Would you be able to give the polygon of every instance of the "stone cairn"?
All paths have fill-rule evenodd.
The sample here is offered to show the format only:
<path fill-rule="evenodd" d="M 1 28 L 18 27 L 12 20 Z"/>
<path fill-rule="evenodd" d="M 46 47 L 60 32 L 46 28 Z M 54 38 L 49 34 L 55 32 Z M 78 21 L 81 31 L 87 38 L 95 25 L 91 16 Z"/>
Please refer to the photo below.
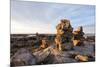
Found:
<path fill-rule="evenodd" d="M 44 37 L 41 42 L 40 48 L 43 49 L 47 48 L 49 45 L 49 43 L 47 37 Z"/>
<path fill-rule="evenodd" d="M 56 35 L 55 40 L 54 38 L 55 44 L 55 49 L 60 50 L 60 51 L 63 50 L 63 46 L 65 50 L 65 48 L 68 49 L 69 47 L 69 45 L 71 49 L 74 45 L 75 46 L 83 44 L 83 41 L 84 37 L 83 36 L 84 34 L 82 26 L 78 27 L 77 30 L 73 31 L 73 28 L 70 23 L 70 20 L 66 19 L 61 19 L 60 22 L 56 27 L 57 32 Z M 39 49 L 43 49 L 47 48 L 50 44 L 49 45 L 49 41 L 47 37 L 45 37 L 41 39 L 41 43 Z M 67 45 L 62 45 L 65 43 Z M 38 33 L 37 34 L 38 36 Z M 68 46 L 68 47 L 67 48 L 67 46 Z"/>
<path fill-rule="evenodd" d="M 84 36 L 84 34 L 82 26 L 81 26 L 77 28 L 78 29 L 74 31 L 73 34 L 73 44 L 74 46 L 81 45 L 83 44 Z"/>
<path fill-rule="evenodd" d="M 62 44 L 62 43 L 66 42 L 70 42 L 72 38 L 73 34 L 72 33 L 73 29 L 71 25 L 69 20 L 65 19 L 61 19 L 63 20 L 60 20 L 60 22 L 56 27 L 57 33 L 55 39 L 56 47 L 58 50 L 62 50 L 61 46 Z"/>
<path fill-rule="evenodd" d="M 73 46 L 77 46 L 83 44 L 84 35 L 83 28 L 82 26 L 78 27 L 77 30 L 76 29 L 73 33 L 73 27 L 71 25 L 69 20 L 65 19 L 61 19 L 60 22 L 56 27 L 57 33 L 55 39 L 56 47 L 58 50 L 62 50 L 62 45 L 64 42 L 68 42 L 66 43 L 71 42 L 73 43 Z"/>

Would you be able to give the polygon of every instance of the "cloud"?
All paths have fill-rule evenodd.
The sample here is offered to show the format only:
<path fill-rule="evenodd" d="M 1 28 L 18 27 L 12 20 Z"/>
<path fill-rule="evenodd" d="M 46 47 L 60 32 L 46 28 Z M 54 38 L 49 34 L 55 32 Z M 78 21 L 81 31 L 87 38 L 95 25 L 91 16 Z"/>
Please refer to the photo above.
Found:
<path fill-rule="evenodd" d="M 52 31 L 49 30 L 51 25 L 49 24 L 44 24 L 36 22 L 34 24 L 30 25 L 26 24 L 13 20 L 11 20 L 11 32 L 12 34 L 19 33 L 37 33 L 35 32 L 42 33 L 50 33 Z"/>
<path fill-rule="evenodd" d="M 56 26 L 62 18 L 65 18 L 70 20 L 71 21 L 71 25 L 75 28 L 80 25 L 82 26 L 86 25 L 95 24 L 95 6 L 91 5 L 83 5 L 67 4 L 51 3 L 36 2 L 28 1 L 17 1 L 11 0 L 11 32 L 14 33 L 33 33 L 37 32 L 42 33 L 55 33 L 56 29 L 55 26 L 56 28 Z M 90 27 L 90 28 L 87 27 L 86 26 L 84 30 L 89 30 L 90 32 L 94 32 L 92 30 L 93 29 L 95 28 Z M 88 31 L 84 31 L 86 32 L 88 32 Z M 90 29 L 91 28 L 92 29 L 90 30 Z"/>

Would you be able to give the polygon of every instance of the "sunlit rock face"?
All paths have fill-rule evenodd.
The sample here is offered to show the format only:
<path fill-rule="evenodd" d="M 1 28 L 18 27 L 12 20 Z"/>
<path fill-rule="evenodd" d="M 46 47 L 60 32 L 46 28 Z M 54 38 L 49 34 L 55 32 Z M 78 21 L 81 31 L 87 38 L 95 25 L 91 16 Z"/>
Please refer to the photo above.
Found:
<path fill-rule="evenodd" d="M 83 27 L 81 26 L 77 28 L 73 33 L 73 44 L 74 46 L 81 45 L 83 44 L 84 36 Z"/>

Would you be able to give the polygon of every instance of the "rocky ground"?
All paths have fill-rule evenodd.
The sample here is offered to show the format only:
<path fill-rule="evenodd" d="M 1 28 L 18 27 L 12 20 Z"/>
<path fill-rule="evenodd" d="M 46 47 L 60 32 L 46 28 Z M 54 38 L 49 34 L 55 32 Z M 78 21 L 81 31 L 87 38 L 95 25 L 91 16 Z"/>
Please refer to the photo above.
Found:
<path fill-rule="evenodd" d="M 51 42 L 50 44 L 51 44 L 48 48 L 44 49 L 38 50 L 39 44 L 40 43 L 39 40 L 36 39 L 36 36 L 22 35 L 11 35 L 11 53 L 10 51 L 11 57 L 11 66 L 16 66 L 31 65 L 35 65 L 50 64 L 69 63 L 80 62 L 84 62 L 95 61 L 95 38 L 91 37 L 93 38 L 90 37 L 88 40 L 88 37 L 85 41 L 84 39 L 84 45 L 80 46 L 78 46 L 72 47 L 73 44 L 71 43 L 64 42 L 62 45 L 63 50 L 61 51 L 58 50 L 54 48 L 54 43 L 51 41 L 54 39 L 55 35 L 49 36 L 48 37 Z"/>

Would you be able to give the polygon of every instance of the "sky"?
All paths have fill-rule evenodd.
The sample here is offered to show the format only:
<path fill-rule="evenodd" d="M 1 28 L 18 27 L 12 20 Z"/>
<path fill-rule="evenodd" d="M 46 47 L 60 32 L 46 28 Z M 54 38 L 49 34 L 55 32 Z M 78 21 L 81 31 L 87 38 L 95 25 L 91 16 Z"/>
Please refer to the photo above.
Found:
<path fill-rule="evenodd" d="M 95 31 L 95 6 L 93 5 L 85 5 L 73 4 L 52 3 L 42 2 L 26 1 L 15 0 L 11 0 L 11 34 L 19 34 L 23 33 L 21 34 L 30 33 L 37 33 L 35 32 L 42 33 L 47 33 L 52 34 L 56 33 L 56 28 L 57 24 L 59 24 L 61 19 L 66 19 L 70 20 L 70 22 L 72 26 L 74 29 L 74 30 L 79 26 L 83 26 L 83 31 L 86 33 L 93 33 L 94 35 Z"/>

